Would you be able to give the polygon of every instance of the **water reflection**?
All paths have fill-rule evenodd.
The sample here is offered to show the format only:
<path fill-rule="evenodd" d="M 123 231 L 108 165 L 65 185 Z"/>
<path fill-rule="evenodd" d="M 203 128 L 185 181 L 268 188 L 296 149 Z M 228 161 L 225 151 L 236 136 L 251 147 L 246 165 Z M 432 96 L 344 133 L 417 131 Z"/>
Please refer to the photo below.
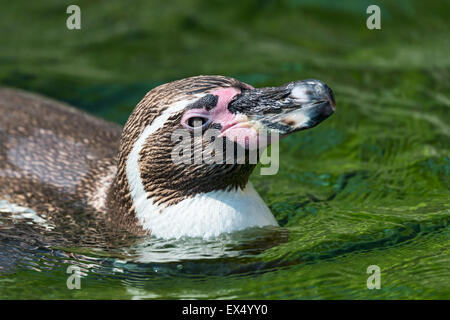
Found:
<path fill-rule="evenodd" d="M 162 277 L 181 277 L 236 274 L 262 271 L 265 264 L 259 261 L 258 255 L 266 250 L 286 242 L 290 236 L 287 229 L 272 227 L 250 229 L 232 234 L 225 234 L 215 239 L 187 238 L 163 240 L 152 237 L 138 237 L 105 228 L 88 234 L 72 224 L 55 224 L 50 228 L 44 223 L 22 213 L 19 220 L 17 212 L 6 213 L 3 207 L 0 218 L 0 273 L 12 273 L 22 268 L 40 272 L 53 270 L 69 264 L 79 266 L 83 272 L 99 276 L 123 279 L 132 283 L 141 281 L 155 276 Z"/>

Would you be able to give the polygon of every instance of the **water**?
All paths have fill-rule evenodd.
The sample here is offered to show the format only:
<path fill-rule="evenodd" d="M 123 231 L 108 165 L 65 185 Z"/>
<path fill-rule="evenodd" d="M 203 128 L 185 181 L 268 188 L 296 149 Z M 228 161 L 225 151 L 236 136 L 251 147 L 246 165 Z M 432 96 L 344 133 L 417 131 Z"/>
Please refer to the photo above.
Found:
<path fill-rule="evenodd" d="M 363 299 L 450 298 L 450 245 L 449 234 L 450 159 L 449 146 L 450 74 L 449 2 L 399 1 L 379 4 L 382 10 L 382 30 L 372 31 L 365 29 L 365 8 L 372 2 L 352 1 L 337 5 L 332 1 L 241 1 L 239 6 L 230 6 L 227 1 L 177 1 L 169 3 L 138 1 L 131 7 L 114 0 L 104 3 L 80 2 L 83 16 L 81 31 L 68 31 L 65 27 L 65 4 L 47 0 L 38 3 L 20 2 L 8 3 L 8 10 L 0 11 L 2 49 L 0 53 L 0 80 L 2 84 L 43 93 L 110 120 L 124 123 L 133 107 L 150 88 L 171 80 L 198 74 L 222 74 L 232 76 L 256 86 L 274 86 L 296 79 L 317 78 L 326 82 L 335 91 L 337 112 L 318 127 L 286 138 L 281 144 L 279 173 L 275 176 L 252 175 L 251 180 L 282 226 L 278 229 L 250 230 L 212 240 L 184 239 L 173 241 L 133 237 L 89 228 L 89 217 L 81 215 L 71 225 L 43 226 L 28 212 L 11 214 L 12 209 L 0 209 L 0 299 L 102 298 Z M 378 265 L 381 270 L 381 290 L 367 290 L 368 265 Z M 69 290 L 66 285 L 69 265 L 81 267 L 81 290 Z"/>

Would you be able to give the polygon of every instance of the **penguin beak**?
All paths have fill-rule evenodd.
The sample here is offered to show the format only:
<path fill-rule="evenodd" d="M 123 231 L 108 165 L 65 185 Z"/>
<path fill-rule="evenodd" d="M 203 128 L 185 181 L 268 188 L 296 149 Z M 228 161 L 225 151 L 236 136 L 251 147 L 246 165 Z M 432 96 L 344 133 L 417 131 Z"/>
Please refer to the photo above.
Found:
<path fill-rule="evenodd" d="M 284 137 L 292 133 L 314 127 L 334 113 L 336 105 L 333 92 L 326 84 L 318 80 L 310 79 L 308 80 L 296 81 L 288 83 L 279 87 L 270 87 L 245 90 L 236 96 L 228 105 L 228 110 L 238 116 L 242 119 L 241 126 L 245 123 L 245 126 L 258 130 L 277 131 L 280 137 Z"/>

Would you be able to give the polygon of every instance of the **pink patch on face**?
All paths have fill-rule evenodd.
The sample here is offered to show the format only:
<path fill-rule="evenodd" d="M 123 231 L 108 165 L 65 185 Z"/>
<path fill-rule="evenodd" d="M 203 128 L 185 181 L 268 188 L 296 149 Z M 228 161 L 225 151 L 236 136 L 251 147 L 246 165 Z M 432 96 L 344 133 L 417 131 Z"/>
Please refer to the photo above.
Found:
<path fill-rule="evenodd" d="M 218 96 L 218 101 L 217 106 L 210 111 L 212 117 L 211 119 L 213 123 L 218 123 L 222 126 L 220 135 L 225 137 L 231 141 L 235 141 L 243 147 L 252 149 L 257 146 L 258 136 L 256 130 L 248 126 L 247 120 L 246 116 L 233 114 L 228 109 L 228 105 L 235 96 L 240 93 L 240 90 L 236 88 L 221 88 L 210 93 Z M 248 85 L 249 89 L 254 88 Z"/>
<path fill-rule="evenodd" d="M 228 110 L 228 105 L 236 95 L 240 93 L 240 90 L 233 88 L 221 88 L 210 93 L 217 96 L 218 96 L 218 101 L 217 106 L 210 111 L 214 123 L 220 123 L 222 126 L 222 131 L 231 124 L 235 119 L 237 117 Z"/>

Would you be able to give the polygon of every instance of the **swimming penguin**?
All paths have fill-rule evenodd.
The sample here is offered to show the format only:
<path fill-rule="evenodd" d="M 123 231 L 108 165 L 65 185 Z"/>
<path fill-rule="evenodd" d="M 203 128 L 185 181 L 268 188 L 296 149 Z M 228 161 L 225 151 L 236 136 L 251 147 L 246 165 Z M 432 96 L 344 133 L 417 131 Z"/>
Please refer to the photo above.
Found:
<path fill-rule="evenodd" d="M 186 236 L 207 238 L 252 227 L 276 226 L 277 222 L 268 208 L 248 180 L 256 164 L 247 162 L 207 163 L 203 161 L 173 161 L 174 150 L 180 142 L 173 138 L 175 132 L 183 132 L 194 139 L 199 139 L 205 148 L 217 141 L 227 142 L 223 146 L 232 144 L 235 148 L 250 149 L 250 142 L 260 139 L 261 129 L 277 133 L 281 138 L 297 131 L 313 127 L 332 114 L 336 108 L 332 90 L 320 80 L 294 81 L 278 87 L 256 88 L 232 78 L 221 76 L 196 76 L 161 85 L 148 92 L 135 108 L 124 127 L 94 117 L 64 104 L 38 95 L 7 88 L 0 89 L 0 203 L 23 207 L 37 213 L 36 219 L 50 223 L 56 216 L 69 216 L 88 210 L 95 212 L 96 216 L 115 228 L 120 228 L 135 234 L 148 234 L 163 238 L 178 238 Z M 213 138 L 207 137 L 208 129 L 214 129 L 216 134 Z M 228 148 L 219 148 L 227 157 Z"/>

